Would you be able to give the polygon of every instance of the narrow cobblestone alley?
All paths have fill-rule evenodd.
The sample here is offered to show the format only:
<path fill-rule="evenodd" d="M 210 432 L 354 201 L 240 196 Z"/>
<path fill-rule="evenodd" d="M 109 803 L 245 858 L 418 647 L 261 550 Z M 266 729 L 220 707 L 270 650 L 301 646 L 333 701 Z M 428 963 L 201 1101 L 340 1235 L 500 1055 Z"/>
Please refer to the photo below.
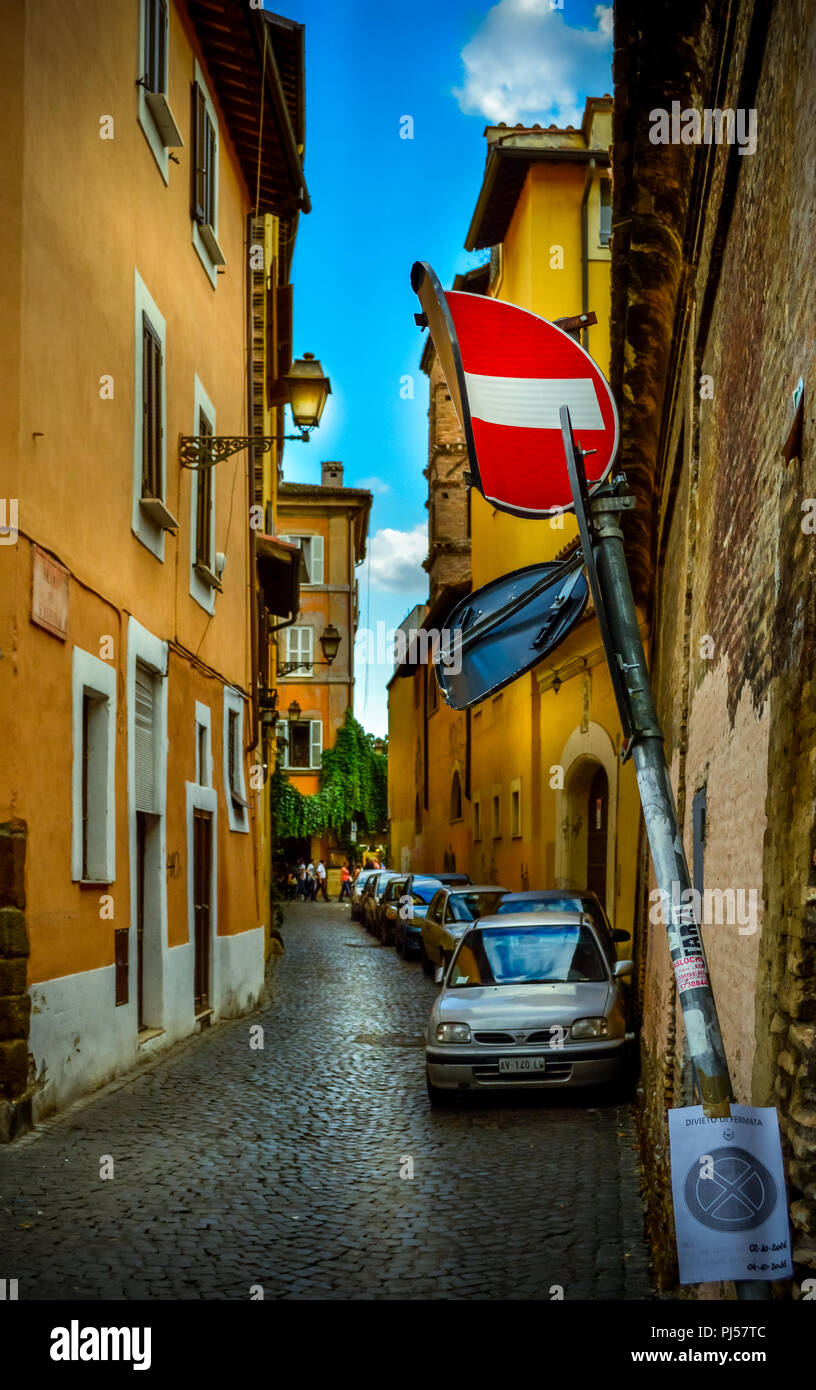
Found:
<path fill-rule="evenodd" d="M 435 988 L 419 969 L 379 946 L 337 905 L 312 904 L 287 909 L 284 956 L 272 965 L 269 999 L 255 1016 L 220 1026 L 14 1143 L 0 1158 L 0 1236 L 5 1276 L 19 1279 L 19 1299 L 249 1299 L 252 1286 L 261 1284 L 265 1298 L 551 1298 L 558 1284 L 565 1299 L 651 1298 L 632 1115 L 625 1104 L 587 1108 L 579 1097 L 536 1095 L 432 1113 L 426 1100 L 421 1035 Z M 264 1025 L 264 1050 L 250 1048 L 250 1026 Z M 114 1178 L 99 1178 L 102 1156 L 114 1160 Z"/>

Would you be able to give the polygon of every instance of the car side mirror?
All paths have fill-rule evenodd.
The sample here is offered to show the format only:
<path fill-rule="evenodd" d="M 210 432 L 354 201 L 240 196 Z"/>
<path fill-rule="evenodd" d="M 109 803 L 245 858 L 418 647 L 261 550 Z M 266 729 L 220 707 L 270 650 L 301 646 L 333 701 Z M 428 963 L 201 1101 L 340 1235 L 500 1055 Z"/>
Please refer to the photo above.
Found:
<path fill-rule="evenodd" d="M 615 964 L 614 974 L 615 978 L 629 976 L 633 973 L 634 965 L 633 960 L 620 960 Z"/>
<path fill-rule="evenodd" d="M 435 968 L 434 979 L 436 984 L 441 984 L 443 981 L 445 972 L 443 966 L 439 966 Z"/>

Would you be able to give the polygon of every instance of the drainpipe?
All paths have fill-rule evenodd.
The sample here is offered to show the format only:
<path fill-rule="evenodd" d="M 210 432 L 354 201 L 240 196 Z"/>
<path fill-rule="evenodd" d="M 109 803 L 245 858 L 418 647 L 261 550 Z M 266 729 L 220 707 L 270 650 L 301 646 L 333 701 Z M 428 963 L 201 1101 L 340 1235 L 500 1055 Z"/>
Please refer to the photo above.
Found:
<path fill-rule="evenodd" d="M 247 524 L 249 531 L 249 588 L 251 663 L 251 698 L 252 712 L 251 741 L 245 750 L 249 753 L 256 749 L 259 738 L 259 695 L 258 606 L 256 580 L 256 555 L 255 532 L 249 521 L 254 500 L 254 474 L 255 452 L 254 445 L 248 447 L 247 496 Z M 247 433 L 251 435 L 254 415 L 253 384 L 254 337 L 252 272 L 249 263 L 249 248 L 252 243 L 253 227 L 253 216 L 250 211 L 246 216 L 245 269 L 246 278 L 247 386 Z"/>
<path fill-rule="evenodd" d="M 582 279 L 581 292 L 581 311 L 584 316 L 588 313 L 589 294 L 588 283 L 588 201 L 597 165 L 595 158 L 590 158 L 587 167 L 584 190 L 581 205 L 581 275 Z M 588 328 L 581 328 L 581 345 L 586 350 L 588 346 Z"/>

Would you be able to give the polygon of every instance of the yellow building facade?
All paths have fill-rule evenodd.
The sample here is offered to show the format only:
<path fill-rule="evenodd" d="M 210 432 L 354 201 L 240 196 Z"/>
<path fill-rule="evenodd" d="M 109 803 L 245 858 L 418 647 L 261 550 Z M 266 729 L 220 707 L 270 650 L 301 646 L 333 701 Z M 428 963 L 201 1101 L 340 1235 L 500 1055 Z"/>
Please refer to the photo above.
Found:
<path fill-rule="evenodd" d="M 309 211 L 296 133 L 302 121 L 302 28 L 227 0 L 215 12 L 175 3 L 44 0 L 34 7 L 3 3 L 3 106 L 8 176 L 0 302 L 10 360 L 0 388 L 0 491 L 11 526 L 0 537 L 0 685 L 4 747 L 0 794 L 0 1100 L 27 1105 L 35 1119 L 198 1028 L 252 1007 L 263 986 L 265 921 L 258 803 L 252 792 L 253 763 L 259 760 L 257 620 L 252 466 L 245 446 L 225 453 L 211 469 L 192 467 L 201 439 L 252 434 L 251 214 Z M 239 112 L 248 91 L 257 114 L 253 131 Z M 230 73 L 238 65 L 247 91 L 236 93 Z"/>
<path fill-rule="evenodd" d="M 451 711 L 439 697 L 431 668 L 404 664 L 389 685 L 390 812 L 393 862 L 403 868 L 467 870 L 475 881 L 501 884 L 508 889 L 590 887 L 599 893 L 614 924 L 631 929 L 635 902 L 639 802 L 633 768 L 620 762 L 621 729 L 592 608 L 552 656 L 469 711 Z M 611 99 L 590 99 L 580 131 L 488 127 L 486 172 L 466 242 L 468 250 L 491 247 L 491 262 L 481 282 L 455 286 L 487 293 L 530 310 L 551 321 L 594 314 L 598 322 L 580 331 L 587 349 L 605 373 L 609 365 L 611 191 L 608 178 Z M 534 521 L 499 512 L 471 489 L 469 510 L 470 584 L 474 590 L 512 569 L 555 559 L 577 536 L 573 516 Z M 452 606 L 469 585 L 442 585 L 424 620 L 425 629 L 441 631 Z"/>

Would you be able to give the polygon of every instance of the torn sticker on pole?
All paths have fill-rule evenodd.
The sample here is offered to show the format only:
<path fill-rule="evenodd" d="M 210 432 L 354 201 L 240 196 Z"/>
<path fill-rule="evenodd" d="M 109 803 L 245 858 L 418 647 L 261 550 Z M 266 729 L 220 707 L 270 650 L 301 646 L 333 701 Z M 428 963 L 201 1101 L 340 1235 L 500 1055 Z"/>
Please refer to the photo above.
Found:
<path fill-rule="evenodd" d="M 693 902 L 680 902 L 673 898 L 668 926 L 668 934 L 671 958 L 677 988 L 679 993 L 695 988 L 706 987 L 709 983 L 704 951 Z"/>

